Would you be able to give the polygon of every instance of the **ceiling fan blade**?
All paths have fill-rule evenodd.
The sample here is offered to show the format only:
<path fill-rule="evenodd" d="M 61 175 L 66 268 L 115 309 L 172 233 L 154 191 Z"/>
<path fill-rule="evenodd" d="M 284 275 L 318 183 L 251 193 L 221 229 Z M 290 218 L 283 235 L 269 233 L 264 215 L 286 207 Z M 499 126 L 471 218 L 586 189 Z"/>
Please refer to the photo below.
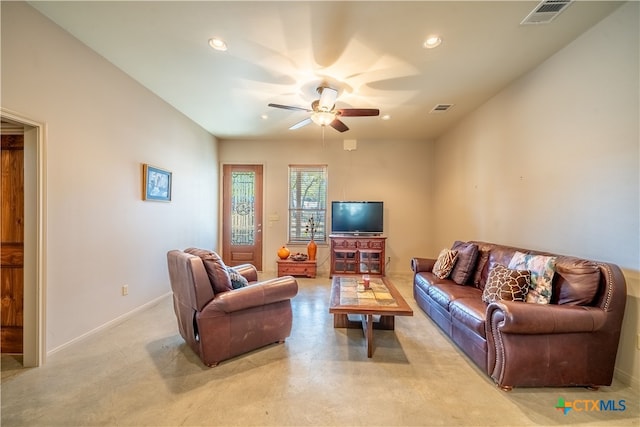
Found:
<path fill-rule="evenodd" d="M 334 105 L 337 98 L 337 90 L 327 87 L 323 87 L 319 89 L 320 95 L 319 105 L 319 109 L 325 111 L 331 111 Z"/>
<path fill-rule="evenodd" d="M 300 111 L 312 112 L 313 111 L 306 108 L 294 106 L 290 106 L 270 103 L 268 106 L 271 107 L 289 110 Z"/>
<path fill-rule="evenodd" d="M 311 118 L 307 118 L 293 125 L 288 129 L 290 130 L 294 130 L 300 128 L 309 124 L 312 123 L 312 119 Z"/>
<path fill-rule="evenodd" d="M 340 116 L 348 117 L 367 116 L 378 116 L 380 112 L 379 113 L 379 109 L 375 109 L 353 108 L 342 108 L 336 110 Z"/>
<path fill-rule="evenodd" d="M 330 126 L 340 132 L 344 132 L 350 129 L 343 123 L 343 122 L 336 118 L 330 124 Z"/>

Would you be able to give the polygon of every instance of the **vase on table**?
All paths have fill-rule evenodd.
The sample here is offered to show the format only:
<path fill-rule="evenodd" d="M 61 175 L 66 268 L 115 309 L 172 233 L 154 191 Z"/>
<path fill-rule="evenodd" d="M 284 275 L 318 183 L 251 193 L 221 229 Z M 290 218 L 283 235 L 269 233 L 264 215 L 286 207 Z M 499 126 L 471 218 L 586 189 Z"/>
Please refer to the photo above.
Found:
<path fill-rule="evenodd" d="M 313 239 L 311 240 L 310 240 L 307 246 L 307 250 L 308 260 L 316 260 L 317 246 L 317 245 Z"/>
<path fill-rule="evenodd" d="M 288 258 L 290 254 L 290 250 L 285 246 L 283 246 L 278 250 L 277 254 L 280 259 L 284 260 Z"/>

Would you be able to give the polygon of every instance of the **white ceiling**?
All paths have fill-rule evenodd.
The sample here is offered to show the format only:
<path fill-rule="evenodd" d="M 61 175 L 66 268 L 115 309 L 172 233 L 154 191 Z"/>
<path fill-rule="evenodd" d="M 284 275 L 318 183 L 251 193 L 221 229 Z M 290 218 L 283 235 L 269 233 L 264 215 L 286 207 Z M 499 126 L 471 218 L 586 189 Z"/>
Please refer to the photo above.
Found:
<path fill-rule="evenodd" d="M 351 129 L 343 134 L 327 127 L 326 138 L 347 139 L 430 139 L 436 137 L 522 74 L 541 63 L 619 6 L 623 2 L 603 1 L 575 1 L 549 24 L 520 25 L 521 21 L 538 5 L 539 1 L 410 1 L 272 2 L 216 1 L 68 2 L 44 1 L 30 4 L 164 100 L 221 139 L 311 139 L 321 136 L 321 128 L 314 124 L 295 130 L 288 130 L 289 126 L 307 117 L 305 112 L 268 108 L 268 103 L 308 107 L 317 96 L 315 89 L 322 80 L 341 90 L 336 107 L 377 108 L 392 119 L 385 121 L 378 117 L 351 117 L 342 120 Z M 439 34 L 444 40 L 437 49 L 424 49 L 421 44 L 429 34 Z M 230 48 L 225 52 L 213 51 L 207 41 L 214 36 L 222 37 Z M 445 103 L 455 106 L 446 113 L 428 114 L 435 105 Z"/>

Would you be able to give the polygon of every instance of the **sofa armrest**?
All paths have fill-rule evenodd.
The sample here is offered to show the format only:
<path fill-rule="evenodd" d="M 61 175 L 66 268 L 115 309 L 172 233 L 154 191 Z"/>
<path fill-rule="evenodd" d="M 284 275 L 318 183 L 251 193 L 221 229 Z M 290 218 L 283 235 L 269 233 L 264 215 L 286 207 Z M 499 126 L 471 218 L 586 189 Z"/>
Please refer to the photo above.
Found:
<path fill-rule="evenodd" d="M 277 302 L 288 300 L 294 297 L 298 291 L 298 285 L 296 279 L 290 276 L 284 276 L 257 283 L 241 288 L 218 294 L 215 297 L 205 308 L 202 312 L 210 310 L 227 313 L 230 313 L 254 307 L 258 307 Z"/>
<path fill-rule="evenodd" d="M 411 259 L 411 268 L 415 274 L 422 272 L 428 272 L 432 271 L 432 269 L 436 261 L 435 259 L 423 258 L 416 257 Z"/>
<path fill-rule="evenodd" d="M 597 307 L 547 304 L 536 304 L 508 301 L 490 303 L 486 313 L 487 330 L 496 330 L 502 333 L 515 334 L 554 334 L 584 332 L 591 332 L 599 330 L 606 322 L 607 314 L 601 309 Z"/>
<path fill-rule="evenodd" d="M 233 268 L 250 282 L 256 282 L 258 279 L 258 274 L 257 270 L 254 265 L 250 264 L 241 264 L 233 267 Z"/>

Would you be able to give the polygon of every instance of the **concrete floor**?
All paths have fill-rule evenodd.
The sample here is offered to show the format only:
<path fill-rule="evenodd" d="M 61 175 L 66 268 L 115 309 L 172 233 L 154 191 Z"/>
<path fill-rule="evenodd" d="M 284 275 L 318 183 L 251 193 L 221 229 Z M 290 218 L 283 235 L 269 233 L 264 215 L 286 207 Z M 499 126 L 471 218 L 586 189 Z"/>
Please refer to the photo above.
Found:
<path fill-rule="evenodd" d="M 1 426 L 52 426 L 141 425 L 166 426 L 189 425 L 349 425 L 469 425 L 523 426 L 531 425 L 640 425 L 639 392 L 618 381 L 611 386 L 592 391 L 581 388 L 516 389 L 508 393 L 501 391 L 452 344 L 416 305 L 412 297 L 411 276 L 389 277 L 414 309 L 414 317 L 396 317 L 396 331 L 375 331 L 374 357 L 368 360 L 362 331 L 334 329 L 328 310 L 330 278 L 299 279 L 300 291 L 294 302 L 294 324 L 291 337 L 282 345 L 272 345 L 222 363 L 216 368 L 205 368 L 178 334 L 170 297 L 121 323 L 50 355 L 45 366 L 29 369 L 21 368 L 15 356 L 2 356 Z M 554 408 L 560 396 L 566 400 L 625 400 L 626 411 L 571 411 L 566 415 Z"/>

